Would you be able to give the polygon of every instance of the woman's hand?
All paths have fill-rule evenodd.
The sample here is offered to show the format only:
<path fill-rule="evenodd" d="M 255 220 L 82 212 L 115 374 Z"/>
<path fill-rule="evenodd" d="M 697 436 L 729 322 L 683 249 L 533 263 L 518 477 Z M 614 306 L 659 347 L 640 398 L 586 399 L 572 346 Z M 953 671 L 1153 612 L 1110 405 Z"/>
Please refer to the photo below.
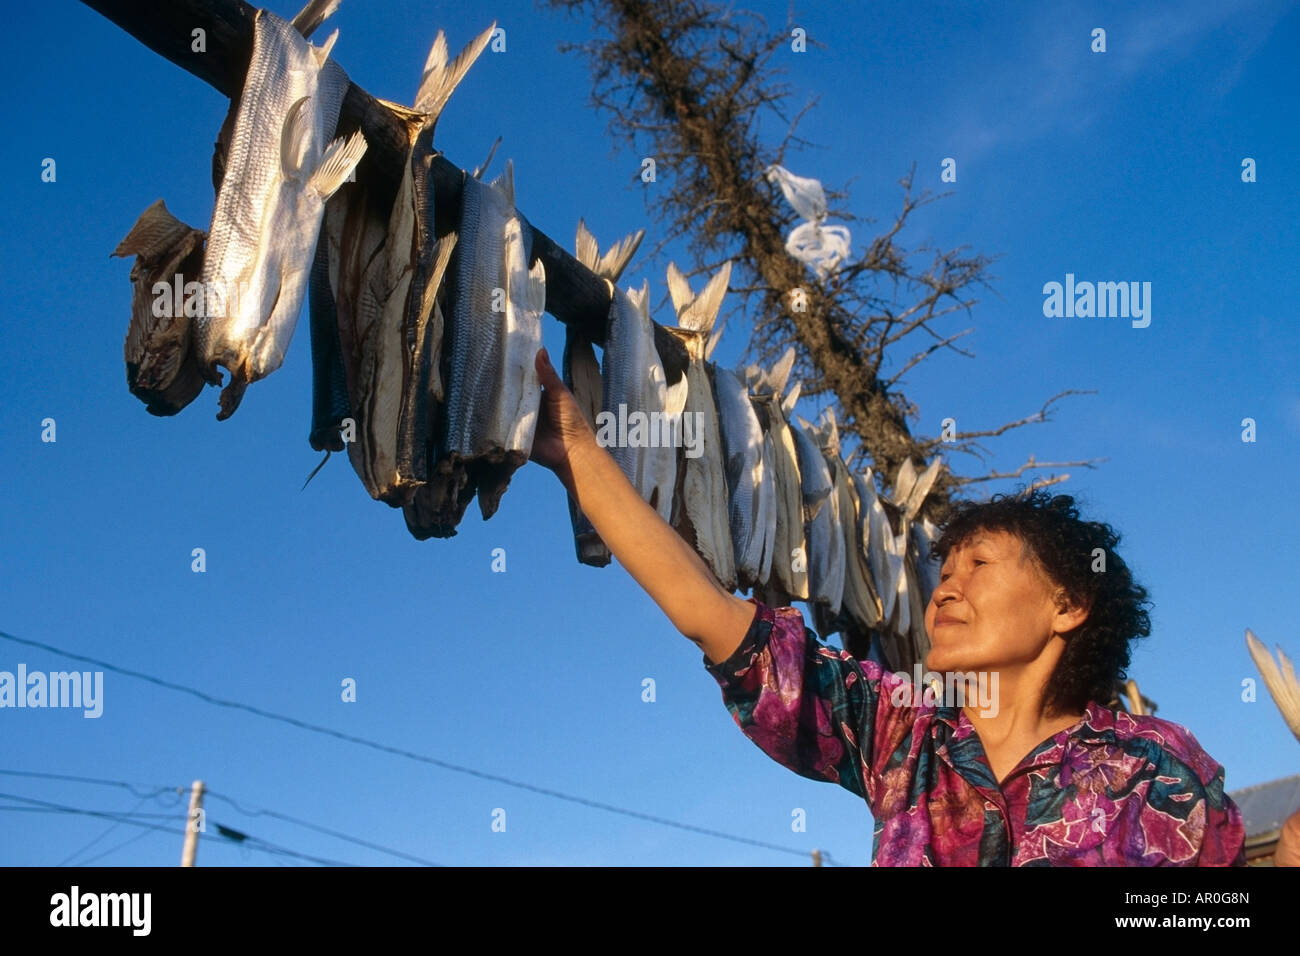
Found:
<path fill-rule="evenodd" d="M 546 349 L 542 347 L 535 357 L 535 366 L 543 389 L 530 459 L 555 472 L 568 489 L 572 491 L 572 464 L 578 450 L 596 445 L 595 434 L 583 415 L 572 393 L 564 384 L 550 362 Z"/>

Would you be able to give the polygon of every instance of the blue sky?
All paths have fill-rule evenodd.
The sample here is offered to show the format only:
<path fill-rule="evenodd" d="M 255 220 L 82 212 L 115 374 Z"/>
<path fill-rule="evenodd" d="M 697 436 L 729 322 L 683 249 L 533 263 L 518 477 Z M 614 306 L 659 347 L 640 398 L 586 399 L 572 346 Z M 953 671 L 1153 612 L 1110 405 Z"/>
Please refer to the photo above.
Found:
<path fill-rule="evenodd" d="M 143 209 L 160 196 L 180 219 L 206 229 L 211 214 L 210 155 L 227 101 L 80 4 L 16 7 L 0 40 L 0 95 L 8 99 L 0 246 L 4 275 L 0 536 L 4 586 L 0 629 L 348 733 L 529 784 L 855 864 L 870 862 L 871 816 L 849 792 L 798 777 L 768 759 L 735 728 L 696 652 L 621 569 L 577 565 L 561 485 L 536 465 L 521 470 L 490 523 L 471 510 L 454 540 L 414 542 L 397 511 L 372 501 L 341 458 L 298 491 L 317 458 L 308 445 L 310 365 L 305 316 L 282 370 L 251 388 L 236 416 L 218 424 L 212 388 L 174 419 L 154 419 L 126 389 L 121 348 L 130 308 L 129 262 L 107 256 Z M 1121 552 L 1152 592 L 1154 634 L 1137 649 L 1131 671 L 1163 716 L 1188 726 L 1238 788 L 1296 772 L 1300 753 L 1261 684 L 1257 703 L 1242 702 L 1242 679 L 1258 677 L 1243 644 L 1244 627 L 1300 657 L 1293 607 L 1300 523 L 1288 483 L 1300 466 L 1300 349 L 1296 344 L 1298 92 L 1293 67 L 1300 13 L 1283 3 L 1008 5 L 803 4 L 793 20 L 826 47 L 784 56 L 796 105 L 820 96 L 802 131 L 817 146 L 786 157 L 794 173 L 852 185 L 851 210 L 887 223 L 901 201 L 897 180 L 916 162 L 918 187 L 953 194 L 916 212 L 902 240 L 1000 256 L 973 312 L 946 320 L 977 358 L 938 354 L 905 376 L 925 435 L 950 415 L 972 430 L 1027 416 L 1064 388 L 1097 390 L 1059 403 L 1050 422 L 990 440 L 990 466 L 1009 471 L 1025 460 L 1109 459 L 1063 486 L 1124 534 Z M 641 821 L 335 741 L 109 673 L 101 719 L 61 710 L 0 710 L 1 767 L 182 787 L 200 777 L 216 792 L 446 864 L 807 864 L 808 859 Z M 636 175 L 641 156 L 609 140 L 605 117 L 589 109 L 586 66 L 557 45 L 588 35 L 587 23 L 518 3 L 348 2 L 335 16 L 337 60 L 372 94 L 408 103 L 437 28 L 457 47 L 495 19 L 507 29 L 507 52 L 483 55 L 442 117 L 437 142 L 452 160 L 472 168 L 498 134 L 515 165 L 518 204 L 538 228 L 567 241 L 581 215 L 604 243 L 644 225 L 657 241 Z M 1152 324 L 1143 330 L 1113 318 L 1045 319 L 1042 286 L 1070 273 L 1080 280 L 1152 282 Z M 111 825 L 102 819 L 0 810 L 0 863 L 53 864 L 77 852 Z M 369 865 L 393 858 L 212 800 L 208 819 L 303 853 Z M 181 806 L 107 787 L 0 776 L 0 791 L 94 811 L 183 812 Z M 180 837 L 152 832 L 101 859 L 104 864 L 172 865 Z M 263 865 L 285 862 L 211 836 L 200 841 L 200 865 Z M 0 670 L 66 670 L 65 658 L 0 640 Z M 733 317 L 715 359 L 732 364 L 745 347 L 745 323 Z M 625 279 L 663 293 L 663 262 L 634 264 Z M 73 860 L 85 860 L 134 835 L 122 825 Z M 775 31 L 785 24 L 786 3 L 752 3 Z M 958 182 L 939 182 L 942 158 L 958 160 Z M 564 331 L 548 318 L 547 344 L 558 357 Z M 1107 29 L 1107 53 L 1089 51 L 1091 29 Z M 506 549 L 507 573 L 490 572 L 492 548 Z M 207 549 L 207 573 L 190 572 L 194 547 Z M 1241 182 L 1242 158 L 1256 159 L 1258 182 Z M 42 158 L 57 160 L 57 182 L 41 182 Z M 357 680 L 357 702 L 340 700 L 340 680 Z M 57 443 L 39 440 L 45 417 L 57 420 Z M 959 455 L 954 470 L 975 475 L 982 463 Z M 1240 440 L 1245 417 L 1256 420 L 1257 442 Z M 807 832 L 792 832 L 793 810 L 805 810 Z M 494 809 L 506 810 L 506 832 L 492 832 Z M 645 677 L 656 680 L 656 701 L 642 702 Z M 858 225 L 856 249 L 875 233 Z"/>

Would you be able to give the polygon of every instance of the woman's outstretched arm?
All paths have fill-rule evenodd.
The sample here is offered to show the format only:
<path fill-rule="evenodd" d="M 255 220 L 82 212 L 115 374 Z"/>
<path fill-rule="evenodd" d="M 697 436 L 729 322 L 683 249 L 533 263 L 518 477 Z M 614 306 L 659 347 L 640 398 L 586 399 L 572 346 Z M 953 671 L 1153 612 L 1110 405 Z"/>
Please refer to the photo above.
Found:
<path fill-rule="evenodd" d="M 570 391 L 565 387 L 542 348 L 534 359 L 543 390 L 531 458 L 554 472 L 620 564 L 653 599 L 682 634 L 697 644 L 712 663 L 724 662 L 736 650 L 755 616 L 756 605 L 724 590 L 702 559 L 641 497 L 606 450 L 600 446 Z"/>

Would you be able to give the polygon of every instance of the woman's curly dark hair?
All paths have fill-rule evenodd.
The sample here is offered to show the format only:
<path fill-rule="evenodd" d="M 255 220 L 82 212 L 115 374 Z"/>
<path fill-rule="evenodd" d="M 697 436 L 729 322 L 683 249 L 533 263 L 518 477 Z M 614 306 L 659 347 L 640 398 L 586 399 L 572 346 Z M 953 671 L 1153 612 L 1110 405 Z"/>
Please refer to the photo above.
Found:
<path fill-rule="evenodd" d="M 1114 550 L 1121 536 L 1106 524 L 1081 520 L 1073 497 L 1036 490 L 1028 494 L 996 495 L 987 503 L 955 502 L 932 549 L 941 565 L 949 553 L 981 530 L 1010 532 L 1020 539 L 1027 555 L 1077 605 L 1090 608 L 1086 621 L 1066 636 L 1066 648 L 1045 688 L 1045 707 L 1048 714 L 1080 713 L 1091 700 L 1105 705 L 1113 698 L 1116 681 L 1125 679 L 1133 640 L 1150 635 L 1148 591 L 1136 582 L 1126 564 Z M 1098 570 L 1097 548 L 1104 552 L 1104 571 Z"/>

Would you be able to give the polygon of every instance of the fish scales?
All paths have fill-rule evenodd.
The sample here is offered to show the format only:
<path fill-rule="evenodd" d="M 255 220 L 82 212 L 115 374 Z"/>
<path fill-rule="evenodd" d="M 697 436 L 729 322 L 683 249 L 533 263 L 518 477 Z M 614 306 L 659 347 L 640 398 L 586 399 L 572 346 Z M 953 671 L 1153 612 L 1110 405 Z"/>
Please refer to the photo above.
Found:
<path fill-rule="evenodd" d="M 234 413 L 248 384 L 273 372 L 282 362 L 301 308 L 326 201 L 348 176 L 367 147 L 359 133 L 325 146 L 333 132 L 349 79 L 328 56 L 337 32 L 319 49 L 308 43 L 289 23 L 262 9 L 255 14 L 253 51 L 240 99 L 212 220 L 203 271 L 205 310 L 198 322 L 196 344 L 210 382 L 220 383 L 219 364 L 230 372 L 230 380 L 222 393 L 220 419 Z"/>

